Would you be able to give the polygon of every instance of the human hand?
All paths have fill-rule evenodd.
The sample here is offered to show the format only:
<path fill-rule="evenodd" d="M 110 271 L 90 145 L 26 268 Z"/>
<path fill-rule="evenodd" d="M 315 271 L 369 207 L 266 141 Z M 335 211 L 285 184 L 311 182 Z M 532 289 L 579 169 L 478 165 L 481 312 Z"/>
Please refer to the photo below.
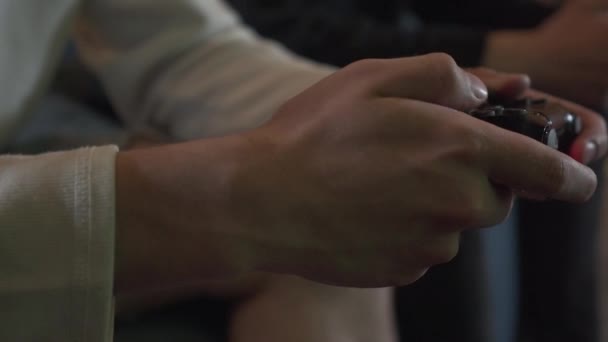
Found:
<path fill-rule="evenodd" d="M 494 69 L 511 72 L 527 73 L 532 79 L 536 88 L 571 100 L 602 111 L 608 110 L 608 34 L 608 7 L 605 2 L 594 0 L 569 0 L 556 13 L 535 29 L 515 31 L 497 31 L 489 34 L 482 64 Z"/>
<path fill-rule="evenodd" d="M 234 187 L 233 199 L 241 205 L 232 211 L 236 226 L 249 227 L 264 271 L 290 273 L 333 284 L 360 286 L 379 286 L 403 284 L 416 280 L 432 265 L 449 261 L 458 249 L 459 232 L 466 229 L 485 227 L 501 222 L 508 215 L 512 202 L 512 189 L 535 196 L 573 201 L 584 201 L 592 194 L 596 184 L 595 175 L 588 169 L 566 156 L 524 136 L 504 130 L 471 117 L 459 111 L 474 108 L 485 100 L 485 89 L 478 79 L 459 69 L 450 58 L 440 54 L 414 58 L 356 63 L 322 81 L 286 104 L 270 123 L 248 134 L 249 161 L 244 161 L 243 173 Z"/>
<path fill-rule="evenodd" d="M 605 121 L 599 114 L 589 109 L 577 104 L 571 102 L 530 88 L 530 80 L 528 76 L 520 74 L 508 74 L 497 72 L 493 70 L 485 68 L 475 68 L 468 71 L 480 78 L 492 92 L 499 93 L 501 97 L 509 99 L 515 99 L 525 96 L 531 98 L 543 98 L 560 105 L 580 117 L 583 123 L 583 130 L 573 144 L 568 154 L 581 163 L 588 164 L 605 156 L 608 146 L 608 140 Z"/>
<path fill-rule="evenodd" d="M 196 279 L 227 278 L 252 271 L 294 274 L 330 284 L 364 287 L 394 286 L 415 281 L 432 265 L 449 261 L 457 253 L 460 231 L 494 225 L 508 216 L 513 200 L 512 190 L 532 196 L 578 202 L 588 199 L 597 187 L 595 173 L 571 158 L 522 135 L 507 131 L 462 113 L 484 103 L 488 91 L 480 80 L 458 68 L 450 57 L 441 53 L 411 58 L 361 61 L 333 74 L 285 104 L 269 123 L 252 131 L 231 136 L 119 153 L 117 160 L 117 290 L 123 291 L 159 283 L 191 282 Z"/>

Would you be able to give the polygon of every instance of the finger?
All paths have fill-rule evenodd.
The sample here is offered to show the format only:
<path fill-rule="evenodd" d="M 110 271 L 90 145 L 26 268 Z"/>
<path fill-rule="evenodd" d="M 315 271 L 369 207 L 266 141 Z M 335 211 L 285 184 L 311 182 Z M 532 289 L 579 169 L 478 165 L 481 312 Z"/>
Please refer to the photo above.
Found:
<path fill-rule="evenodd" d="M 482 157 L 487 169 L 488 175 L 493 182 L 542 198 L 555 199 L 571 202 L 583 202 L 589 199 L 596 189 L 598 179 L 591 169 L 562 153 L 523 135 L 505 130 L 482 121 L 478 123 L 483 126 L 486 142 Z"/>
<path fill-rule="evenodd" d="M 510 188 L 498 185 L 490 181 L 484 169 L 479 167 L 478 160 L 482 158 L 479 152 L 484 149 L 479 147 L 485 140 L 482 133 L 478 135 L 471 125 L 487 124 L 466 114 L 443 107 L 414 100 L 406 100 L 384 99 L 383 103 L 385 110 L 390 107 L 400 110 L 401 115 L 392 115 L 395 120 L 391 120 L 391 127 L 399 127 L 395 130 L 398 137 L 402 138 L 417 134 L 422 128 L 419 124 L 417 131 L 408 131 L 408 126 L 411 126 L 412 120 L 419 121 L 415 115 L 403 115 L 403 113 L 419 113 L 426 116 L 435 118 L 431 134 L 424 134 L 425 139 L 440 145 L 439 152 L 435 150 L 419 148 L 430 156 L 443 155 L 454 155 L 459 161 L 459 167 L 454 168 L 450 167 L 449 172 L 440 177 L 433 179 L 432 186 L 439 191 L 441 200 L 433 199 L 419 201 L 420 205 L 436 219 L 437 227 L 442 230 L 457 230 L 487 227 L 500 223 L 510 212 L 514 195 Z M 412 158 L 412 151 L 409 146 L 405 158 Z M 437 126 L 449 128 L 436 130 Z M 446 148 L 452 152 L 445 152 Z M 429 132 L 425 127 L 424 131 Z"/>
<path fill-rule="evenodd" d="M 601 115 L 585 107 L 566 100 L 561 99 L 535 90 L 528 90 L 525 95 L 534 98 L 545 98 L 560 105 L 572 113 L 580 117 L 583 123 L 583 130 L 579 135 L 572 145 L 569 152 L 570 156 L 582 163 L 587 164 L 604 156 L 608 150 L 608 135 L 605 121 Z"/>
<path fill-rule="evenodd" d="M 477 76 L 487 87 L 490 92 L 504 99 L 514 99 L 523 96 L 524 92 L 530 88 L 530 77 L 524 74 L 503 73 L 487 68 L 479 67 L 481 68 L 475 68 L 467 69 L 469 72 Z"/>
<path fill-rule="evenodd" d="M 481 216 L 479 222 L 477 222 L 477 226 L 472 228 L 483 228 L 495 226 L 503 222 L 511 213 L 514 203 L 514 193 L 510 188 L 496 184 L 491 184 L 486 188 L 489 190 L 486 197 L 487 205 L 487 209 L 484 215 Z"/>
<path fill-rule="evenodd" d="M 467 187 L 467 196 L 462 196 L 457 205 L 442 212 L 436 213 L 436 217 L 443 217 L 436 222 L 439 230 L 458 231 L 491 227 L 503 222 L 511 212 L 514 202 L 514 194 L 511 189 L 502 185 L 495 184 L 484 175 L 480 175 L 474 182 L 466 181 L 467 177 L 462 177 L 462 181 Z"/>
<path fill-rule="evenodd" d="M 458 254 L 461 232 L 459 231 L 447 231 L 439 232 L 430 230 L 420 238 L 424 241 L 424 244 L 419 244 L 419 246 L 414 252 L 415 260 L 425 261 L 419 265 L 420 267 L 429 266 L 433 266 L 449 262 Z"/>
<path fill-rule="evenodd" d="M 382 96 L 414 99 L 439 105 L 463 111 L 469 110 L 477 107 L 487 99 L 487 88 L 477 77 L 461 69 L 449 55 L 441 53 L 435 53 L 428 55 L 406 58 L 383 60 L 371 60 L 359 62 L 355 67 L 368 74 L 374 74 L 373 90 Z"/>

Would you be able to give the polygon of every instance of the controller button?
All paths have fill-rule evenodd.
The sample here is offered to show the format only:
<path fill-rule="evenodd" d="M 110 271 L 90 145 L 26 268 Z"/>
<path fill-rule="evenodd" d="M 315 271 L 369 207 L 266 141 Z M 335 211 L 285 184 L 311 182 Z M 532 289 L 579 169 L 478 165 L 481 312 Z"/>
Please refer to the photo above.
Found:
<path fill-rule="evenodd" d="M 550 128 L 548 132 L 545 136 L 542 142 L 546 144 L 546 145 L 555 149 L 558 149 L 559 145 L 558 142 L 558 138 L 556 130 L 552 128 Z"/>
<path fill-rule="evenodd" d="M 564 125 L 566 129 L 567 130 L 575 134 L 579 134 L 582 130 L 583 127 L 581 118 L 570 113 L 567 113 L 564 117 Z"/>

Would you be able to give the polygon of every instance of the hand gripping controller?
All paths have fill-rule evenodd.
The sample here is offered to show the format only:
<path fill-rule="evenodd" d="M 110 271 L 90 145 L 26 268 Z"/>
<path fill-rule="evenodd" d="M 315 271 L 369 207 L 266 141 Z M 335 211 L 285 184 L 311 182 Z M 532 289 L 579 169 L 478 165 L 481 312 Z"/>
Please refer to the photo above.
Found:
<path fill-rule="evenodd" d="M 472 116 L 493 124 L 505 129 L 525 135 L 562 152 L 568 153 L 572 144 L 582 129 L 582 123 L 580 118 L 558 104 L 542 99 L 535 99 L 526 98 L 514 101 L 491 101 L 470 112 Z"/>

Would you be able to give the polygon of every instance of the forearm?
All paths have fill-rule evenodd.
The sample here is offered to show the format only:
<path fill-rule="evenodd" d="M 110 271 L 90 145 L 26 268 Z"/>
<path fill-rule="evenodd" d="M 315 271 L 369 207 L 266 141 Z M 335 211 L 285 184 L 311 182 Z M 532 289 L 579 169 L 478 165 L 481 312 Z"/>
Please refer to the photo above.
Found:
<path fill-rule="evenodd" d="M 80 13 L 76 36 L 80 50 L 88 65 L 94 69 L 105 85 L 111 99 L 126 123 L 135 128 L 153 128 L 178 139 L 188 139 L 223 135 L 256 127 L 265 122 L 285 101 L 330 73 L 329 68 L 300 59 L 278 46 L 262 39 L 242 25 L 232 11 L 216 0 L 178 0 L 169 2 L 162 0 L 138 0 L 126 2 L 118 0 L 90 0 Z M 133 30 L 133 17 L 137 16 L 138 30 Z"/>
<path fill-rule="evenodd" d="M 236 156 L 239 146 L 234 139 L 209 139 L 203 144 L 191 143 L 163 146 L 119 153 L 116 161 L 117 235 L 115 293 L 125 293 L 184 286 L 207 280 L 238 275 L 251 269 L 249 257 L 238 236 L 231 229 L 229 202 L 231 182 L 238 160 Z"/>

